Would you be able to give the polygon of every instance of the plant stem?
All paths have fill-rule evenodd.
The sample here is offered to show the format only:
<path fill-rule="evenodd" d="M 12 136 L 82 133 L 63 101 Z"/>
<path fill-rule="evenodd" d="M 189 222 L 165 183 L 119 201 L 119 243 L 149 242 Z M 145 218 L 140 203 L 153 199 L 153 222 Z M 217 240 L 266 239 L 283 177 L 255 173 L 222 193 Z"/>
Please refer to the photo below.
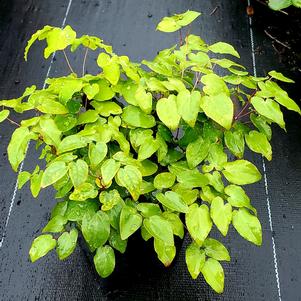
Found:
<path fill-rule="evenodd" d="M 19 127 L 20 127 L 20 124 L 14 121 L 9 118 L 7 118 L 8 121 L 13 124 Z"/>
<path fill-rule="evenodd" d="M 194 91 L 196 87 L 199 82 L 200 77 L 199 79 L 200 72 L 196 72 L 196 79 L 193 87 L 191 92 L 193 92 Z"/>
<path fill-rule="evenodd" d="M 242 109 L 237 115 L 237 116 L 234 117 L 234 120 L 236 120 L 241 117 L 242 112 L 243 113 L 250 103 L 253 96 L 256 94 L 257 90 L 257 88 L 250 96 L 248 100 L 245 105 L 244 105 Z"/>
<path fill-rule="evenodd" d="M 64 49 L 63 52 L 63 53 L 68 66 L 71 72 L 71 73 L 75 73 L 70 63 L 66 53 Z"/>
<path fill-rule="evenodd" d="M 240 118 L 244 117 L 250 114 L 256 110 L 254 110 L 253 109 L 243 114 L 236 118 L 236 120 Z"/>
<path fill-rule="evenodd" d="M 180 27 L 179 31 L 180 39 L 180 46 L 184 45 L 183 44 L 182 31 Z"/>
<path fill-rule="evenodd" d="M 86 48 L 86 50 L 84 56 L 82 70 L 82 76 L 86 75 L 85 74 L 85 71 L 86 61 L 88 53 L 89 48 Z"/>

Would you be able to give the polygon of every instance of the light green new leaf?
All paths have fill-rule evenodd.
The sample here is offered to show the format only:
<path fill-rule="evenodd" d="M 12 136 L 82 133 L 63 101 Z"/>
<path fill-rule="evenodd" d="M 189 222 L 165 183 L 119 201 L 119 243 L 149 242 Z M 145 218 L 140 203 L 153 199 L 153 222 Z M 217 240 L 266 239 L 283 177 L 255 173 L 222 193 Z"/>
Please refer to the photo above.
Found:
<path fill-rule="evenodd" d="M 224 93 L 223 93 L 212 96 L 203 96 L 201 99 L 201 107 L 207 116 L 222 126 L 227 129 L 230 129 L 232 125 L 234 110 L 234 106 L 232 101 L 231 98 Z"/>
<path fill-rule="evenodd" d="M 176 21 L 176 20 L 171 17 L 164 17 L 157 26 L 156 30 L 158 30 L 164 32 L 172 32 L 176 31 L 181 28 L 181 24 L 180 26 Z"/>
<path fill-rule="evenodd" d="M 187 188 L 202 187 L 208 184 L 208 178 L 207 180 L 206 176 L 199 172 L 199 170 L 195 169 L 193 170 L 187 170 L 179 172 L 176 176 L 179 183 L 183 183 Z"/>
<path fill-rule="evenodd" d="M 207 205 L 203 204 L 204 205 L 199 206 L 196 204 L 192 204 L 189 208 L 189 210 L 185 217 L 186 225 L 189 232 L 191 236 L 200 247 L 210 232 L 212 227 L 212 223 Z"/>
<path fill-rule="evenodd" d="M 97 84 L 99 88 L 99 92 L 92 98 L 98 101 L 103 101 L 112 99 L 114 97 L 115 93 L 112 89 L 108 81 L 104 79 L 102 79 L 98 81 Z"/>
<path fill-rule="evenodd" d="M 147 114 L 150 114 L 152 110 L 152 94 L 148 92 L 148 94 L 142 86 L 139 86 L 135 94 L 135 98 L 137 101 L 137 103 L 141 109 L 141 110 Z"/>
<path fill-rule="evenodd" d="M 248 146 L 253 152 L 259 153 L 266 157 L 269 161 L 272 159 L 272 149 L 270 144 L 265 134 L 264 134 L 254 130 L 249 132 L 249 134 L 245 135 L 245 139 Z"/>
<path fill-rule="evenodd" d="M 176 177 L 174 174 L 167 172 L 163 172 L 161 173 L 156 175 L 156 176 L 154 179 L 154 186 L 158 189 L 163 189 L 170 188 L 174 184 Z"/>
<path fill-rule="evenodd" d="M 68 168 L 65 162 L 61 161 L 58 161 L 51 163 L 45 170 L 43 174 L 41 183 L 41 187 L 44 188 L 53 184 L 63 177 L 67 172 L 68 170 Z"/>
<path fill-rule="evenodd" d="M 50 234 L 47 234 L 43 235 L 38 236 L 40 237 L 35 238 L 31 246 L 29 253 L 30 258 L 32 262 L 34 262 L 38 260 L 40 258 L 44 256 L 49 252 L 56 247 L 56 240 Z"/>
<path fill-rule="evenodd" d="M 96 190 L 95 186 L 90 183 L 83 183 L 74 189 L 74 191 L 70 194 L 69 198 L 70 200 L 81 201 L 85 201 L 88 199 L 92 199 L 96 198 L 98 194 L 98 190 Z"/>
<path fill-rule="evenodd" d="M 230 261 L 230 256 L 228 251 L 224 245 L 220 242 L 216 240 L 211 238 L 207 238 L 204 243 L 203 245 L 205 249 L 205 252 L 207 256 L 215 259 L 220 261 L 224 260 L 226 261 Z"/>
<path fill-rule="evenodd" d="M 67 222 L 68 221 L 64 216 L 60 215 L 56 215 L 51 219 L 43 229 L 42 231 L 43 233 L 48 232 L 52 232 L 54 233 L 61 232 L 64 230 L 64 226 Z"/>
<path fill-rule="evenodd" d="M 160 120 L 169 128 L 172 130 L 176 130 L 178 128 L 181 116 L 180 116 L 178 111 L 177 108 L 176 96 L 175 95 L 171 95 L 167 98 L 162 98 L 158 100 L 156 107 L 156 111 Z"/>
<path fill-rule="evenodd" d="M 145 219 L 144 218 L 143 224 L 147 231 L 155 238 L 162 241 L 167 245 L 169 246 L 173 246 L 174 244 L 173 232 L 172 227 L 169 221 L 158 215 L 154 215 L 150 217 Z"/>
<path fill-rule="evenodd" d="M 195 202 L 198 197 L 199 193 L 200 192 L 196 189 L 191 189 L 186 187 L 185 184 L 185 183 L 181 184 L 178 184 L 176 185 L 172 188 L 173 190 L 174 191 L 180 195 L 187 205 L 190 205 Z"/>
<path fill-rule="evenodd" d="M 122 240 L 120 235 L 117 231 L 112 228 L 111 227 L 111 231 L 109 239 L 109 244 L 115 249 L 119 251 L 119 252 L 123 254 L 126 250 L 127 244 L 127 240 Z"/>
<path fill-rule="evenodd" d="M 145 139 L 144 143 L 139 147 L 138 154 L 138 160 L 141 161 L 142 161 L 150 157 L 157 151 L 160 146 L 159 142 L 155 139 L 152 137 L 148 137 L 150 138 Z"/>
<path fill-rule="evenodd" d="M 57 242 L 57 246 L 56 250 L 59 258 L 61 260 L 63 260 L 70 256 L 73 252 L 76 246 L 78 236 L 78 232 L 76 228 L 74 228 L 68 233 L 69 232 L 65 232 L 58 238 Z"/>
<path fill-rule="evenodd" d="M 178 113 L 182 118 L 190 127 L 194 127 L 200 108 L 201 99 L 201 95 L 199 91 L 193 91 L 191 94 L 189 90 L 185 89 L 185 90 L 180 91 L 178 95 L 177 96 L 177 109 Z"/>
<path fill-rule="evenodd" d="M 98 113 L 94 110 L 88 110 L 78 116 L 77 125 L 85 124 L 90 123 L 96 122 L 99 117 Z"/>
<path fill-rule="evenodd" d="M 193 168 L 197 166 L 207 157 L 209 150 L 210 145 L 210 141 L 208 139 L 204 139 L 201 137 L 200 137 L 194 141 L 188 144 L 186 151 L 186 157 L 188 164 L 189 168 Z"/>
<path fill-rule="evenodd" d="M 178 214 L 172 212 L 166 211 L 161 215 L 168 221 L 169 221 L 172 226 L 173 231 L 174 235 L 175 235 L 183 239 L 184 235 L 184 226 Z"/>
<path fill-rule="evenodd" d="M 107 277 L 114 271 L 115 267 L 115 256 L 114 251 L 111 246 L 105 245 L 107 246 L 99 247 L 96 251 L 96 253 L 94 257 L 94 264 L 97 272 L 102 278 L 106 278 Z"/>
<path fill-rule="evenodd" d="M 234 184 L 241 185 L 251 184 L 256 182 L 260 180 L 261 179 L 261 175 L 255 165 L 254 165 L 250 162 L 246 160 L 235 160 L 237 161 L 229 162 L 225 163 L 224 166 L 225 169 L 222 171 L 224 175 L 228 181 Z"/>
<path fill-rule="evenodd" d="M 295 83 L 294 82 L 292 79 L 285 77 L 282 73 L 274 71 L 270 71 L 268 74 L 273 78 L 279 80 L 283 82 L 291 83 Z"/>
<path fill-rule="evenodd" d="M 241 236 L 247 240 L 259 246 L 262 244 L 262 230 L 260 222 L 257 217 L 251 214 L 248 210 L 244 208 L 240 208 L 238 211 L 236 210 L 233 211 L 233 220 L 232 222 L 234 227 Z"/>
<path fill-rule="evenodd" d="M 102 116 L 107 117 L 111 115 L 118 115 L 122 113 L 122 108 L 116 103 L 112 101 L 105 101 L 101 102 L 93 100 L 92 102 L 91 100 L 91 105 L 94 107 L 98 114 Z"/>
<path fill-rule="evenodd" d="M 266 135 L 269 141 L 272 137 L 272 131 L 270 126 L 267 122 L 267 120 L 264 116 L 258 115 L 251 113 L 250 115 L 250 119 L 255 127 L 262 133 Z"/>
<path fill-rule="evenodd" d="M 99 211 L 94 214 L 88 214 L 90 213 L 85 214 L 82 221 L 82 225 L 81 230 L 85 239 L 85 240 L 92 249 L 95 249 L 99 247 L 104 245 L 108 239 L 110 234 L 110 223 L 109 218 L 107 214 L 101 211 Z"/>
<path fill-rule="evenodd" d="M 224 140 L 226 145 L 231 152 L 232 154 L 241 159 L 243 157 L 245 145 L 244 137 L 241 131 L 236 131 L 230 132 L 232 131 L 226 131 L 224 134 Z"/>
<path fill-rule="evenodd" d="M 10 112 L 9 110 L 5 109 L 1 111 L 0 114 L 0 122 L 2 122 L 9 116 Z"/>
<path fill-rule="evenodd" d="M 218 95 L 221 94 L 226 94 L 228 97 L 230 94 L 229 90 L 223 79 L 217 75 L 213 73 L 211 73 L 201 77 L 201 81 L 204 85 L 203 90 L 207 95 L 212 96 Z"/>
<path fill-rule="evenodd" d="M 234 56 L 240 58 L 240 56 L 236 50 L 235 50 L 233 46 L 227 43 L 223 42 L 216 42 L 218 43 L 213 44 L 208 47 L 209 50 L 215 53 L 224 54 L 229 54 Z"/>
<path fill-rule="evenodd" d="M 92 143 L 89 144 L 89 152 L 88 152 L 90 163 L 92 168 L 96 168 L 102 161 L 105 157 L 108 151 L 107 144 L 103 142 L 97 142 L 96 144 Z"/>
<path fill-rule="evenodd" d="M 169 245 L 167 244 L 163 241 L 159 239 L 154 238 L 154 249 L 157 254 L 158 258 L 164 265 L 166 267 L 170 266 L 170 265 L 175 257 L 176 253 L 176 247 L 173 245 Z"/>
<path fill-rule="evenodd" d="M 23 171 L 18 174 L 18 189 L 21 189 L 26 183 L 26 182 L 30 180 L 31 175 L 30 173 L 26 171 Z"/>
<path fill-rule="evenodd" d="M 42 118 L 45 116 L 41 117 L 39 124 L 40 124 L 41 130 L 40 132 L 43 137 L 44 142 L 49 145 L 55 145 L 53 146 L 58 147 L 61 141 L 61 132 L 58 128 L 54 120 L 50 118 Z"/>
<path fill-rule="evenodd" d="M 142 177 L 141 173 L 137 167 L 130 165 L 128 165 L 123 168 L 120 168 L 117 174 L 118 181 L 119 181 L 121 186 L 125 187 L 129 192 L 135 201 L 137 201 L 140 195 L 140 187 L 142 183 Z"/>
<path fill-rule="evenodd" d="M 158 204 L 150 203 L 139 203 L 136 208 L 139 212 L 140 211 L 143 217 L 149 217 L 153 215 L 159 215 L 161 214 L 161 210 Z"/>
<path fill-rule="evenodd" d="M 222 293 L 224 289 L 224 272 L 222 267 L 220 263 L 216 260 L 212 258 L 208 258 L 203 266 L 202 270 L 201 271 L 207 283 L 218 293 Z"/>
<path fill-rule="evenodd" d="M 229 197 L 228 196 L 227 200 L 232 206 L 237 207 L 245 207 L 251 209 L 256 215 L 256 209 L 251 206 L 249 197 L 247 195 L 243 189 L 242 187 L 235 185 L 230 185 L 226 187 L 224 191 Z"/>
<path fill-rule="evenodd" d="M 193 241 L 186 249 L 185 257 L 188 270 L 192 278 L 195 279 L 197 278 L 201 271 L 206 259 L 204 250 L 201 250 L 199 246 L 195 243 Z"/>
<path fill-rule="evenodd" d="M 39 38 L 39 40 L 44 39 L 48 35 L 44 35 L 46 34 L 54 28 L 51 26 L 45 25 L 47 26 L 45 26 L 32 35 L 30 39 L 27 43 L 27 45 L 25 49 L 24 56 L 25 61 L 27 61 L 27 58 L 28 52 L 33 43 Z"/>
<path fill-rule="evenodd" d="M 101 166 L 101 170 L 102 180 L 105 186 L 109 184 L 116 174 L 120 167 L 120 162 L 118 162 L 113 159 L 107 159 L 106 162 L 105 160 Z"/>
<path fill-rule="evenodd" d="M 33 197 L 37 197 L 41 189 L 41 183 L 43 175 L 43 171 L 40 171 L 39 173 L 32 175 L 31 179 L 30 188 L 31 192 L 33 196 Z"/>
<path fill-rule="evenodd" d="M 270 99 L 268 99 L 264 100 L 264 99 L 260 97 L 254 96 L 251 100 L 252 105 L 253 105 L 257 112 L 265 117 L 278 124 L 279 124 L 280 127 L 285 128 L 285 123 L 283 119 L 283 115 L 280 109 L 280 106 L 274 101 Z"/>
<path fill-rule="evenodd" d="M 92 83 L 94 84 L 84 86 L 83 89 L 83 91 L 86 95 L 89 100 L 93 99 L 99 92 L 100 89 L 98 84 L 96 83 Z"/>
<path fill-rule="evenodd" d="M 17 171 L 19 164 L 24 160 L 28 142 L 29 142 L 31 135 L 27 127 L 20 127 L 16 129 L 12 135 L 7 149 L 8 153 L 8 158 L 11 165 L 14 171 Z"/>
<path fill-rule="evenodd" d="M 75 162 L 70 162 L 68 166 L 69 170 L 69 174 L 74 187 L 77 187 L 84 183 L 87 180 L 88 176 L 88 167 L 87 163 L 83 160 L 81 159 L 79 159 Z"/>
<path fill-rule="evenodd" d="M 227 235 L 230 223 L 231 223 L 232 217 L 232 208 L 230 204 L 229 203 L 225 204 L 224 203 L 223 199 L 221 197 L 217 197 L 212 200 L 212 201 L 210 209 L 210 215 L 214 223 L 222 234 L 225 236 Z"/>
<path fill-rule="evenodd" d="M 129 105 L 128 106 L 124 108 L 121 117 L 124 123 L 128 124 L 128 125 L 133 127 L 150 128 L 154 127 L 156 124 L 155 118 L 151 115 L 149 115 L 145 113 L 139 108 L 135 106 Z"/>
<path fill-rule="evenodd" d="M 66 115 L 59 115 L 55 116 L 54 121 L 59 131 L 64 132 L 68 131 L 76 126 L 77 122 L 77 118 L 70 114 Z"/>
<path fill-rule="evenodd" d="M 137 210 L 131 207 L 124 205 L 121 211 L 119 226 L 121 238 L 123 240 L 127 239 L 130 236 L 140 228 L 142 224 L 142 217 L 138 212 L 137 214 Z"/>
<path fill-rule="evenodd" d="M 166 207 L 173 211 L 181 212 L 186 213 L 188 212 L 188 207 L 186 203 L 182 198 L 180 195 L 175 192 L 171 191 L 167 191 L 166 193 L 165 191 L 165 195 L 162 193 L 158 193 L 156 196 L 157 200 Z"/>
<path fill-rule="evenodd" d="M 271 9 L 275 10 L 279 10 L 289 7 L 291 4 L 292 6 L 292 0 L 269 0 L 268 4 Z"/>
<path fill-rule="evenodd" d="M 71 151 L 75 149 L 82 148 L 86 146 L 88 142 L 88 140 L 86 137 L 82 137 L 78 135 L 71 135 L 66 137 L 60 142 L 59 146 L 58 144 L 57 154 L 60 154 L 66 152 Z"/>

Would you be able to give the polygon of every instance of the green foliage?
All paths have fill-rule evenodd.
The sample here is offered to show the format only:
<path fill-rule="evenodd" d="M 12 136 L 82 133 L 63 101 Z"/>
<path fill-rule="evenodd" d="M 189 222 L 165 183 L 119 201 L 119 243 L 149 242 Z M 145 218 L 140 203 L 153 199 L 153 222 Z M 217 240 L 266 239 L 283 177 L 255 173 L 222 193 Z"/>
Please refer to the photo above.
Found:
<path fill-rule="evenodd" d="M 286 8 L 290 6 L 294 6 L 298 8 L 301 8 L 301 1 L 299 0 L 269 0 L 268 3 L 269 7 L 274 10 L 280 10 Z"/>
<path fill-rule="evenodd" d="M 4 108 L 0 113 L 0 121 L 5 121 L 12 109 L 19 113 L 32 110 L 38 113 L 35 117 L 23 120 L 12 136 L 8 148 L 8 158 L 15 172 L 24 159 L 28 142 L 33 140 L 41 151 L 40 159 L 46 161 L 46 167 L 41 170 L 38 164 L 34 171 L 23 171 L 18 178 L 19 189 L 29 181 L 33 197 L 37 196 L 42 188 L 53 186 L 56 191 L 56 198 L 62 199 L 53 209 L 49 223 L 43 228 L 43 234 L 35 239 L 30 250 L 30 259 L 35 261 L 55 248 L 60 259 L 66 259 L 76 247 L 78 234 L 82 235 L 94 256 L 95 267 L 101 277 L 107 277 L 113 272 L 115 265 L 115 250 L 124 254 L 128 242 L 134 233 L 141 233 L 143 240 L 153 239 L 154 248 L 159 260 L 168 267 L 176 256 L 174 235 L 184 239 L 184 232 L 188 233 L 193 240 L 186 250 L 186 261 L 189 272 L 194 280 L 200 273 L 216 292 L 221 293 L 224 287 L 224 273 L 220 261 L 230 261 L 230 255 L 222 243 L 212 238 L 211 230 L 217 228 L 225 237 L 231 224 L 243 238 L 257 245 L 262 243 L 261 224 L 249 198 L 241 186 L 259 181 L 262 177 L 256 166 L 244 158 L 245 148 L 265 156 L 269 161 L 272 157 L 271 139 L 272 134 L 270 125 L 274 123 L 285 129 L 282 107 L 300 113 L 299 107 L 275 81 L 289 83 L 293 81 L 275 71 L 270 71 L 267 77 L 256 78 L 250 75 L 244 67 L 228 58 L 232 56 L 238 58 L 240 54 L 230 45 L 221 41 L 208 46 L 199 36 L 190 34 L 180 41 L 179 45 L 162 51 L 151 61 L 144 61 L 140 64 L 132 63 L 127 56 L 119 56 L 99 38 L 86 35 L 78 38 L 69 25 L 63 29 L 46 26 L 32 36 L 25 50 L 25 60 L 29 49 L 36 40 L 46 40 L 45 59 L 58 50 L 76 51 L 80 46 L 98 52 L 99 74 L 79 76 L 73 72 L 65 77 L 48 79 L 45 89 L 37 90 L 35 86 L 26 89 L 23 95 L 16 99 L 0 101 Z M 200 13 L 189 11 L 183 14 L 164 18 L 156 28 L 161 31 L 172 32 L 191 23 Z M 224 76 L 217 75 L 222 69 Z"/>

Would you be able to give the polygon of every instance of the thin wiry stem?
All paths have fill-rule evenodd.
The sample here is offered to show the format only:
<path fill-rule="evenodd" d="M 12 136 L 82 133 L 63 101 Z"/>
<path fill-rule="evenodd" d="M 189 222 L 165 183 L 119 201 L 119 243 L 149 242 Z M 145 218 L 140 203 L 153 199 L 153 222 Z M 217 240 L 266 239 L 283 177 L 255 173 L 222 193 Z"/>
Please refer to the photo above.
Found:
<path fill-rule="evenodd" d="M 89 48 L 86 48 L 86 50 L 84 56 L 82 70 L 82 76 L 86 75 L 85 74 L 85 71 L 86 61 L 88 53 Z"/>
<path fill-rule="evenodd" d="M 75 73 L 70 63 L 66 53 L 64 49 L 63 52 L 63 53 L 68 66 L 71 72 L 71 73 Z"/>
<path fill-rule="evenodd" d="M 7 119 L 8 121 L 13 124 L 19 127 L 20 127 L 20 124 L 8 118 Z"/>

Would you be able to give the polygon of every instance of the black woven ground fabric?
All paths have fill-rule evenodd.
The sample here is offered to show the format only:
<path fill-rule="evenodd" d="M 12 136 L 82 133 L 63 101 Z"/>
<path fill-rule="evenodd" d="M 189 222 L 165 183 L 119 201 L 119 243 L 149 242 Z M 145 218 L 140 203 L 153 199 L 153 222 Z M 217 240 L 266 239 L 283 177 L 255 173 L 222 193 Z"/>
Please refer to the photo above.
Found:
<path fill-rule="evenodd" d="M 0 300 L 127 300 L 131 301 L 184 300 L 301 300 L 301 154 L 301 141 L 300 120 L 296 114 L 286 112 L 287 135 L 281 130 L 275 129 L 273 141 L 274 159 L 272 163 L 265 162 L 267 179 L 246 188 L 257 210 L 263 227 L 263 246 L 258 248 L 245 241 L 232 229 L 226 239 L 215 233 L 216 237 L 222 240 L 229 249 L 232 259 L 230 263 L 223 264 L 225 271 L 225 292 L 221 295 L 215 294 L 200 276 L 196 281 L 191 280 L 185 265 L 184 246 L 179 245 L 179 253 L 173 265 L 167 269 L 163 268 L 148 245 L 143 245 L 135 240 L 129 243 L 129 254 L 118 257 L 117 270 L 110 278 L 103 280 L 98 277 L 84 251 L 79 246 L 69 259 L 62 262 L 58 261 L 54 252 L 34 264 L 28 261 L 28 251 L 32 240 L 40 231 L 47 221 L 49 210 L 55 203 L 52 189 L 42 191 L 38 199 L 33 199 L 28 187 L 15 193 L 16 174 L 11 171 L 7 158 L 6 148 L 14 127 L 6 121 L 0 125 L 0 240 Z M 192 9 L 202 12 L 202 16 L 192 25 L 192 33 L 199 34 L 209 43 L 224 41 L 233 44 L 241 55 L 241 62 L 253 73 L 252 48 L 250 34 L 250 21 L 246 11 L 247 1 L 237 0 L 214 0 L 210 1 L 194 0 L 44 0 L 0 0 L 0 100 L 16 97 L 22 93 L 25 87 L 34 84 L 41 88 L 48 72 L 50 77 L 65 75 L 68 71 L 62 55 L 58 52 L 50 69 L 50 60 L 44 61 L 42 54 L 43 44 L 36 44 L 32 49 L 27 64 L 23 60 L 23 50 L 32 33 L 46 24 L 60 26 L 64 23 L 72 26 L 79 34 L 98 35 L 113 46 L 117 53 L 127 55 L 134 61 L 153 58 L 159 50 L 176 43 L 178 39 L 177 34 L 166 34 L 155 31 L 156 24 L 164 16 Z M 254 45 L 257 76 L 264 75 L 268 70 L 276 69 L 292 76 L 298 83 L 290 88 L 292 97 L 299 101 L 301 78 L 300 54 L 290 55 L 289 49 L 276 41 L 278 34 L 285 37 L 301 31 L 300 15 L 292 9 L 288 14 L 270 12 L 265 5 L 253 0 L 255 11 L 251 21 L 254 34 Z M 24 166 L 24 170 L 32 170 L 37 155 L 31 145 Z M 254 162 L 264 174 L 262 157 L 249 154 L 248 160 Z M 88 72 L 96 72 L 95 61 L 97 53 L 89 55 Z M 79 70 L 82 62 L 82 55 L 77 54 L 70 63 Z M 284 40 L 285 44 L 292 42 L 294 47 L 300 46 L 300 40 Z M 16 115 L 12 118 L 18 121 L 20 117 Z M 270 205 L 268 209 L 267 197 Z"/>

